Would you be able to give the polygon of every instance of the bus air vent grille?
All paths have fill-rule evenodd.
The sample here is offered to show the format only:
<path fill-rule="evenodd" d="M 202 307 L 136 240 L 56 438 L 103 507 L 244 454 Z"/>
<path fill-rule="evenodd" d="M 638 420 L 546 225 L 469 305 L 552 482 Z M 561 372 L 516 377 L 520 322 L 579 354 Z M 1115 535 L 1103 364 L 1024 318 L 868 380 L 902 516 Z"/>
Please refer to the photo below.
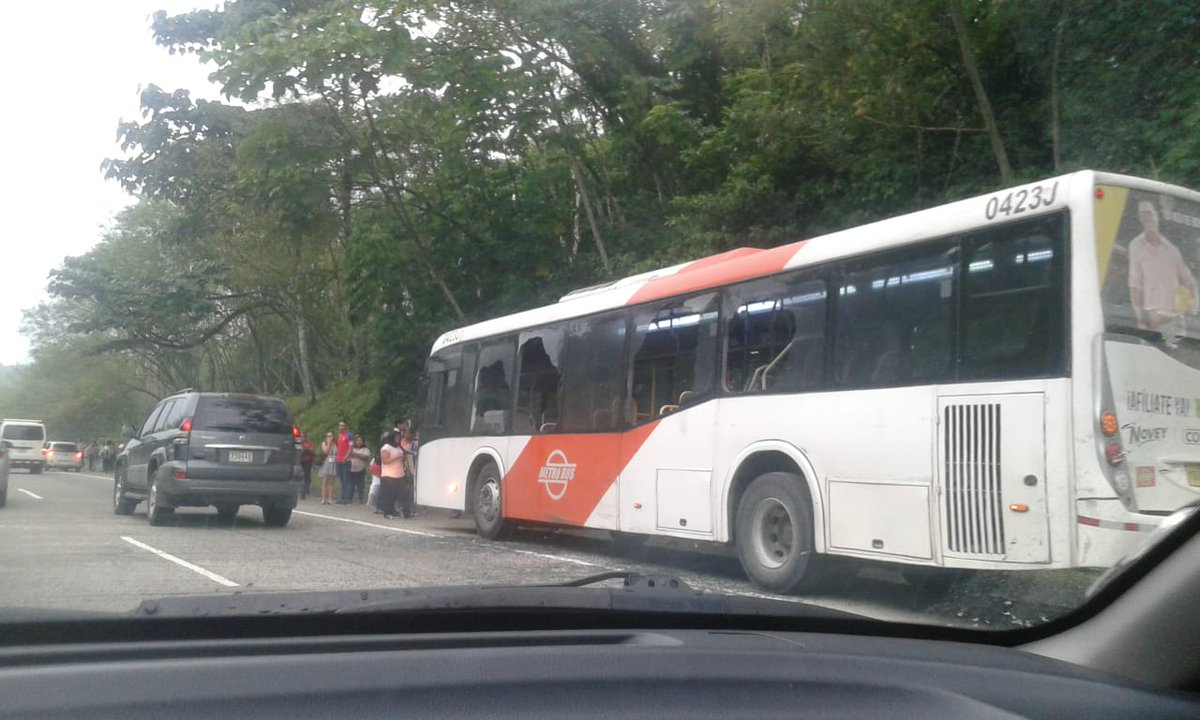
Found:
<path fill-rule="evenodd" d="M 1001 555 L 1005 550 L 1001 487 L 1001 406 L 997 403 L 970 403 L 945 406 L 944 413 L 943 455 L 946 465 L 944 469 L 945 486 L 944 503 L 947 548 L 952 552 L 987 555 Z"/>

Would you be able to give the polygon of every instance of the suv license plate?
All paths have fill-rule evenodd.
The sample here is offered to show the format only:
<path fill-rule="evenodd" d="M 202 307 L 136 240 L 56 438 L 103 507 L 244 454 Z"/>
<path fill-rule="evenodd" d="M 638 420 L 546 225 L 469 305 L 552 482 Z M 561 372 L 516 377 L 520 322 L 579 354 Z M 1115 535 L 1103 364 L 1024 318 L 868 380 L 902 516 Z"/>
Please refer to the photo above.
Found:
<path fill-rule="evenodd" d="M 228 456 L 228 462 L 249 463 L 253 462 L 253 452 L 248 450 L 242 451 L 229 451 Z"/>

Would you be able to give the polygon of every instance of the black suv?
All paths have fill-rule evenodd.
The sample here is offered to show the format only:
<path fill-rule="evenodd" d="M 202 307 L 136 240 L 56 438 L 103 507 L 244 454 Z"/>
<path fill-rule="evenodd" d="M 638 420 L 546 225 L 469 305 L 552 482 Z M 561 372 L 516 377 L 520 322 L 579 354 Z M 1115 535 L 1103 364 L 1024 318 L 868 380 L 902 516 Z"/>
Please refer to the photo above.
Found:
<path fill-rule="evenodd" d="M 244 503 L 262 506 L 265 525 L 279 527 L 286 525 L 296 504 L 299 487 L 297 443 L 300 435 L 285 404 L 278 398 L 265 396 L 184 391 L 162 400 L 147 417 L 140 430 L 126 424 L 121 433 L 130 440 L 116 459 L 113 499 L 114 513 L 129 516 L 140 501 L 147 500 L 147 517 L 151 525 L 165 524 L 177 506 L 216 506 L 220 519 L 231 523 Z"/>

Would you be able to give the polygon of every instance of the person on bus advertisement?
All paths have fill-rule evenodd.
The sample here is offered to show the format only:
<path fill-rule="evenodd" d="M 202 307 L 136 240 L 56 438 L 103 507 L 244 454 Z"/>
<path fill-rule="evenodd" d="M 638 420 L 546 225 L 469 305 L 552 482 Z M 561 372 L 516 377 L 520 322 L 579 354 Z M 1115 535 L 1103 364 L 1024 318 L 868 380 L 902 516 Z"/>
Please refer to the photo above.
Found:
<path fill-rule="evenodd" d="M 1160 231 L 1160 215 L 1154 203 L 1148 200 L 1142 200 L 1137 203 L 1138 220 L 1142 231 L 1128 244 L 1128 281 L 1130 298 L 1139 328 L 1161 332 L 1169 339 L 1183 333 L 1179 320 L 1184 316 L 1196 314 L 1198 295 L 1197 281 L 1178 247 Z"/>
<path fill-rule="evenodd" d="M 354 436 L 349 430 L 348 425 L 344 420 L 339 422 L 336 440 L 336 467 L 341 489 L 341 495 L 338 504 L 346 505 L 351 502 L 353 491 L 353 485 L 351 475 L 350 455 Z"/>

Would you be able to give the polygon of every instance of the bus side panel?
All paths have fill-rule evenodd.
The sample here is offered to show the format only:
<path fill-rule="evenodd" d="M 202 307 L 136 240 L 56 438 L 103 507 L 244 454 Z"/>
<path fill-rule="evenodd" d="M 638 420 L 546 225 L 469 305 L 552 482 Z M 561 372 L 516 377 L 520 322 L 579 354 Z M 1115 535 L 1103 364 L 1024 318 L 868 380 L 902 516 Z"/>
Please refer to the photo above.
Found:
<path fill-rule="evenodd" d="M 625 448 L 629 461 L 620 475 L 619 497 L 620 529 L 627 532 L 671 535 L 681 537 L 712 539 L 715 526 L 713 464 L 717 446 L 723 441 L 718 423 L 719 401 L 709 401 L 666 415 L 657 421 L 657 427 L 643 440 L 628 437 Z"/>
<path fill-rule="evenodd" d="M 747 446 L 774 439 L 798 448 L 813 465 L 823 500 L 824 516 L 816 527 L 825 527 L 824 543 L 832 553 L 882 557 L 910 556 L 916 548 L 936 547 L 932 460 L 936 397 L 936 387 L 917 387 L 822 393 L 733 397 L 721 400 L 720 427 L 716 464 L 723 482 L 719 496 L 722 513 L 737 469 L 733 464 Z M 854 504 L 839 508 L 829 506 L 829 482 L 843 483 L 842 502 Z M 898 513 L 890 500 L 898 494 L 905 499 L 905 507 L 916 507 L 916 513 Z M 831 516 L 853 517 L 855 522 L 835 528 L 828 524 Z M 737 498 L 728 505 L 736 515 Z M 721 536 L 729 537 L 730 529 L 723 526 Z M 869 492 L 872 485 L 879 486 L 881 493 Z M 928 551 L 918 550 L 928 563 Z"/>
<path fill-rule="evenodd" d="M 514 459 L 503 484 L 505 517 L 567 526 L 617 529 L 617 503 L 616 482 L 628 460 L 640 450 L 660 423 L 652 422 L 622 433 L 548 434 L 529 437 Z"/>
<path fill-rule="evenodd" d="M 468 475 L 474 461 L 482 454 L 490 456 L 503 473 L 512 463 L 511 451 L 520 452 L 528 438 L 517 438 L 478 436 L 479 437 L 441 438 L 421 443 L 415 492 L 417 504 L 430 507 L 461 511 L 465 509 Z"/>

